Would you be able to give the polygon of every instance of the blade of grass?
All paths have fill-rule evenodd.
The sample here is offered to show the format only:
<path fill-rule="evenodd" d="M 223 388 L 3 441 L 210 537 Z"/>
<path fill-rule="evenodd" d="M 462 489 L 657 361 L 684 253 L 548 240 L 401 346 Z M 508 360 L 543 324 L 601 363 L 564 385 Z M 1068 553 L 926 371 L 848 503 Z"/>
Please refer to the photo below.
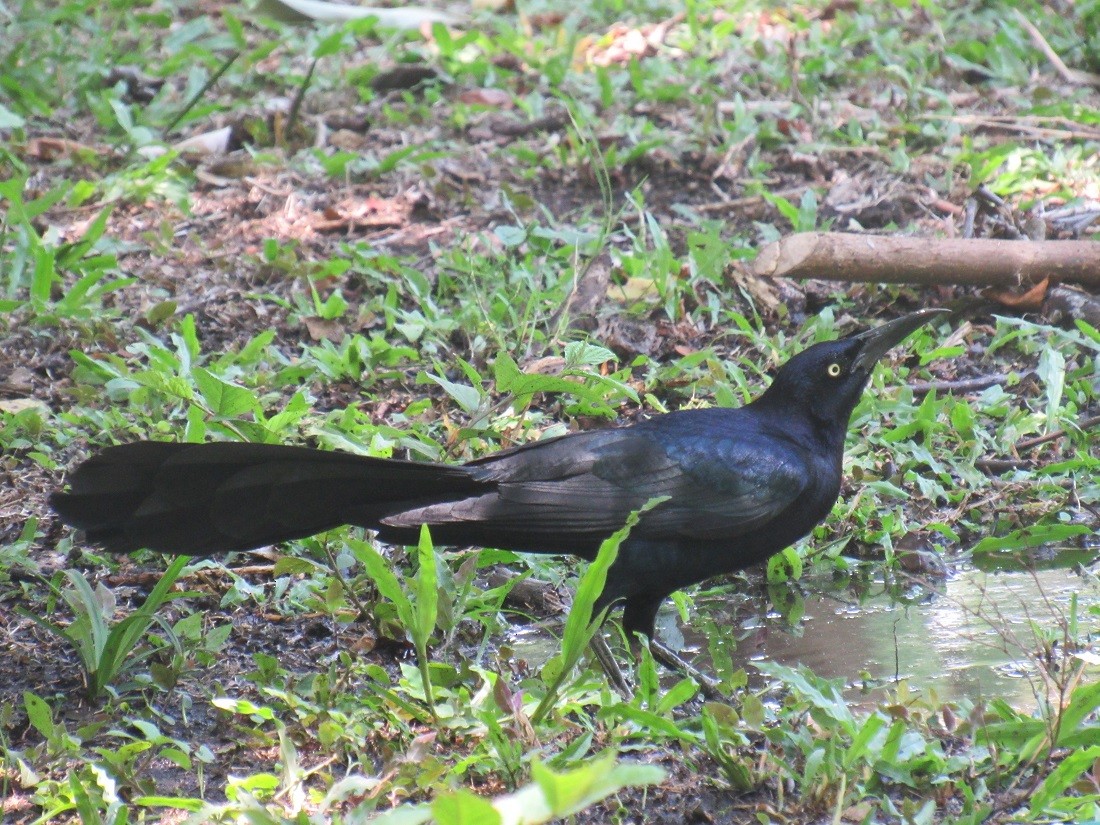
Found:
<path fill-rule="evenodd" d="M 418 547 L 418 571 L 416 577 L 416 603 L 414 607 L 414 620 L 410 626 L 417 655 L 426 700 L 434 718 L 435 708 L 430 677 L 427 644 L 435 627 L 438 614 L 438 573 L 436 556 L 428 525 L 422 525 Z"/>
<path fill-rule="evenodd" d="M 561 651 L 556 657 L 560 666 L 545 694 L 531 718 L 532 724 L 537 724 L 544 718 L 556 701 L 561 687 L 568 675 L 576 665 L 593 637 L 603 623 L 608 607 L 601 610 L 598 615 L 593 616 L 595 605 L 604 588 L 608 572 L 617 557 L 619 548 L 644 513 L 668 499 L 668 496 L 653 498 L 637 511 L 631 513 L 624 526 L 601 544 L 597 556 L 580 579 L 572 607 L 568 615 L 563 633 Z"/>

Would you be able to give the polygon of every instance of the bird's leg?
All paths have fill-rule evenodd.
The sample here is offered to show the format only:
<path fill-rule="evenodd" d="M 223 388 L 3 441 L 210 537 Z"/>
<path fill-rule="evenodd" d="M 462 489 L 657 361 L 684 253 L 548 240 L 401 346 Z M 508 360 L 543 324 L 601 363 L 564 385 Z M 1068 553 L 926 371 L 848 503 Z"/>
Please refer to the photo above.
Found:
<path fill-rule="evenodd" d="M 623 626 L 631 640 L 631 646 L 636 654 L 641 654 L 635 645 L 647 645 L 654 659 L 675 672 L 689 676 L 697 682 L 704 697 L 709 700 L 720 701 L 724 698 L 718 689 L 720 684 L 716 679 L 685 661 L 677 654 L 657 640 L 655 633 L 655 619 L 664 596 L 644 593 L 632 597 L 626 600 L 623 618 Z"/>
<path fill-rule="evenodd" d="M 601 630 L 597 630 L 590 640 L 589 646 L 591 651 L 596 658 L 613 687 L 626 701 L 630 701 L 633 695 L 632 688 L 619 667 Z"/>
<path fill-rule="evenodd" d="M 672 670 L 688 675 L 698 683 L 701 692 L 706 699 L 713 701 L 722 701 L 725 697 L 719 692 L 720 682 L 713 677 L 692 665 L 655 638 L 651 637 L 647 642 L 651 653 L 655 659 Z"/>

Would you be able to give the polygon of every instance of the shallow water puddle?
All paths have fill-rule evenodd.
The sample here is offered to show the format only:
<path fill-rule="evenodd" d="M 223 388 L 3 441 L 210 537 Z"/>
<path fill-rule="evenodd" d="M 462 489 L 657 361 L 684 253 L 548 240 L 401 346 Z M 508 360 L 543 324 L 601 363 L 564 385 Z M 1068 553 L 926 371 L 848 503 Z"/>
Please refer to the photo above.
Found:
<path fill-rule="evenodd" d="M 1034 707 L 1043 687 L 1033 655 L 1038 648 L 1032 623 L 1060 634 L 1077 593 L 1082 614 L 1092 605 L 1100 604 L 1100 583 L 1065 569 L 992 573 L 966 568 L 930 589 L 913 586 L 902 601 L 872 582 L 861 595 L 812 578 L 803 584 L 804 597 L 794 611 L 803 617 L 793 625 L 764 598 L 758 585 L 744 589 L 716 588 L 697 594 L 689 625 L 681 625 L 677 612 L 667 604 L 658 619 L 658 636 L 700 667 L 715 672 L 744 668 L 759 686 L 754 662 L 770 660 L 791 666 L 805 664 L 821 677 L 844 680 L 849 701 L 877 703 L 884 695 L 876 689 L 906 678 L 912 691 L 935 692 L 941 700 L 1002 698 L 1023 711 Z M 555 634 L 548 629 L 528 626 L 508 635 L 514 655 L 536 668 L 559 650 Z M 1096 659 L 1100 653 L 1095 644 L 1086 654 Z M 1089 623 L 1082 615 L 1082 629 Z"/>
<path fill-rule="evenodd" d="M 696 600 L 696 619 L 684 630 L 687 646 L 698 648 L 702 654 L 715 647 L 712 634 L 723 625 L 738 642 L 728 653 L 735 668 L 767 659 L 789 665 L 805 664 L 821 677 L 844 679 L 850 699 L 857 700 L 867 687 L 907 679 L 911 689 L 936 692 L 941 699 L 968 698 L 974 700 L 1000 697 L 1019 708 L 1035 707 L 1037 690 L 1043 691 L 1038 665 L 1031 659 L 1038 647 L 1032 623 L 1061 637 L 1061 629 L 1070 614 L 1072 597 L 1077 593 L 1082 612 L 1100 600 L 1100 584 L 1064 569 L 1011 573 L 990 573 L 966 568 L 905 604 L 885 592 L 855 600 L 848 593 L 817 590 L 805 596 L 802 620 L 794 627 L 776 611 L 763 615 L 758 608 L 763 599 L 749 599 L 738 594 Z"/>

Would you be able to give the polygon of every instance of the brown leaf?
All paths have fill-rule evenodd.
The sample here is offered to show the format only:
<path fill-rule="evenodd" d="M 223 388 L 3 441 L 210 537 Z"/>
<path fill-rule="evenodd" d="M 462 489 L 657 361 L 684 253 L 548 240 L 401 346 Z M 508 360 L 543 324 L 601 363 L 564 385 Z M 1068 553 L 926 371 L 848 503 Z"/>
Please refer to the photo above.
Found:
<path fill-rule="evenodd" d="M 47 162 L 51 162 L 59 158 L 82 154 L 94 155 L 98 154 L 97 150 L 93 147 L 63 138 L 47 137 L 40 137 L 27 140 L 25 152 L 25 157 Z"/>
<path fill-rule="evenodd" d="M 316 316 L 310 316 L 303 319 L 311 338 L 315 341 L 326 339 L 335 343 L 341 341 L 347 332 L 342 324 L 334 319 L 326 319 Z"/>
<path fill-rule="evenodd" d="M 326 206 L 312 222 L 313 228 L 319 232 L 342 230 L 354 227 L 377 228 L 395 228 L 403 226 L 407 223 L 414 204 L 406 196 L 390 199 L 380 198 L 372 195 L 364 198 L 348 198 L 338 203 Z"/>
<path fill-rule="evenodd" d="M 544 12 L 529 15 L 526 19 L 527 23 L 531 30 L 536 32 L 551 28 L 555 28 L 561 26 L 565 19 L 564 13 L 556 12 Z"/>
<path fill-rule="evenodd" d="M 476 105 L 495 108 L 511 108 L 513 102 L 511 94 L 501 89 L 491 88 L 477 88 L 465 90 L 459 94 L 459 101 L 471 105 Z"/>
<path fill-rule="evenodd" d="M 1049 284 L 1049 279 L 1045 278 L 1022 294 L 1006 290 L 992 288 L 983 291 L 983 296 L 1000 304 L 1005 307 L 1022 311 L 1037 311 L 1042 308 Z"/>
<path fill-rule="evenodd" d="M 48 406 L 41 400 L 33 398 L 15 398 L 13 399 L 0 400 L 0 412 L 11 414 L 17 414 L 24 411 L 33 409 L 43 416 L 48 416 L 50 411 Z"/>
<path fill-rule="evenodd" d="M 557 375 L 564 369 L 566 363 L 565 359 L 559 356 L 545 356 L 526 363 L 523 367 L 523 373 L 530 374 Z"/>
<path fill-rule="evenodd" d="M 806 121 L 799 118 L 787 118 L 781 117 L 776 120 L 776 127 L 779 132 L 785 136 L 798 139 L 807 142 L 812 141 L 812 133 Z"/>

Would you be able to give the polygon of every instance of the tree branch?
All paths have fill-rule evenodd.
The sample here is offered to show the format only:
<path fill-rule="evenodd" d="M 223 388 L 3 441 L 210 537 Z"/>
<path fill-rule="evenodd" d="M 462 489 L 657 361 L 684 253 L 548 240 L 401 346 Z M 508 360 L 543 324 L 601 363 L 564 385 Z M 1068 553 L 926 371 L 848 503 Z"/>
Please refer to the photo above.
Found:
<path fill-rule="evenodd" d="M 838 233 L 797 233 L 768 245 L 761 250 L 753 266 L 756 275 L 772 277 L 931 285 L 960 284 L 1011 287 L 1035 284 L 1044 278 L 1100 286 L 1100 244 L 1092 241 L 1013 241 L 986 239 L 937 239 Z"/>

